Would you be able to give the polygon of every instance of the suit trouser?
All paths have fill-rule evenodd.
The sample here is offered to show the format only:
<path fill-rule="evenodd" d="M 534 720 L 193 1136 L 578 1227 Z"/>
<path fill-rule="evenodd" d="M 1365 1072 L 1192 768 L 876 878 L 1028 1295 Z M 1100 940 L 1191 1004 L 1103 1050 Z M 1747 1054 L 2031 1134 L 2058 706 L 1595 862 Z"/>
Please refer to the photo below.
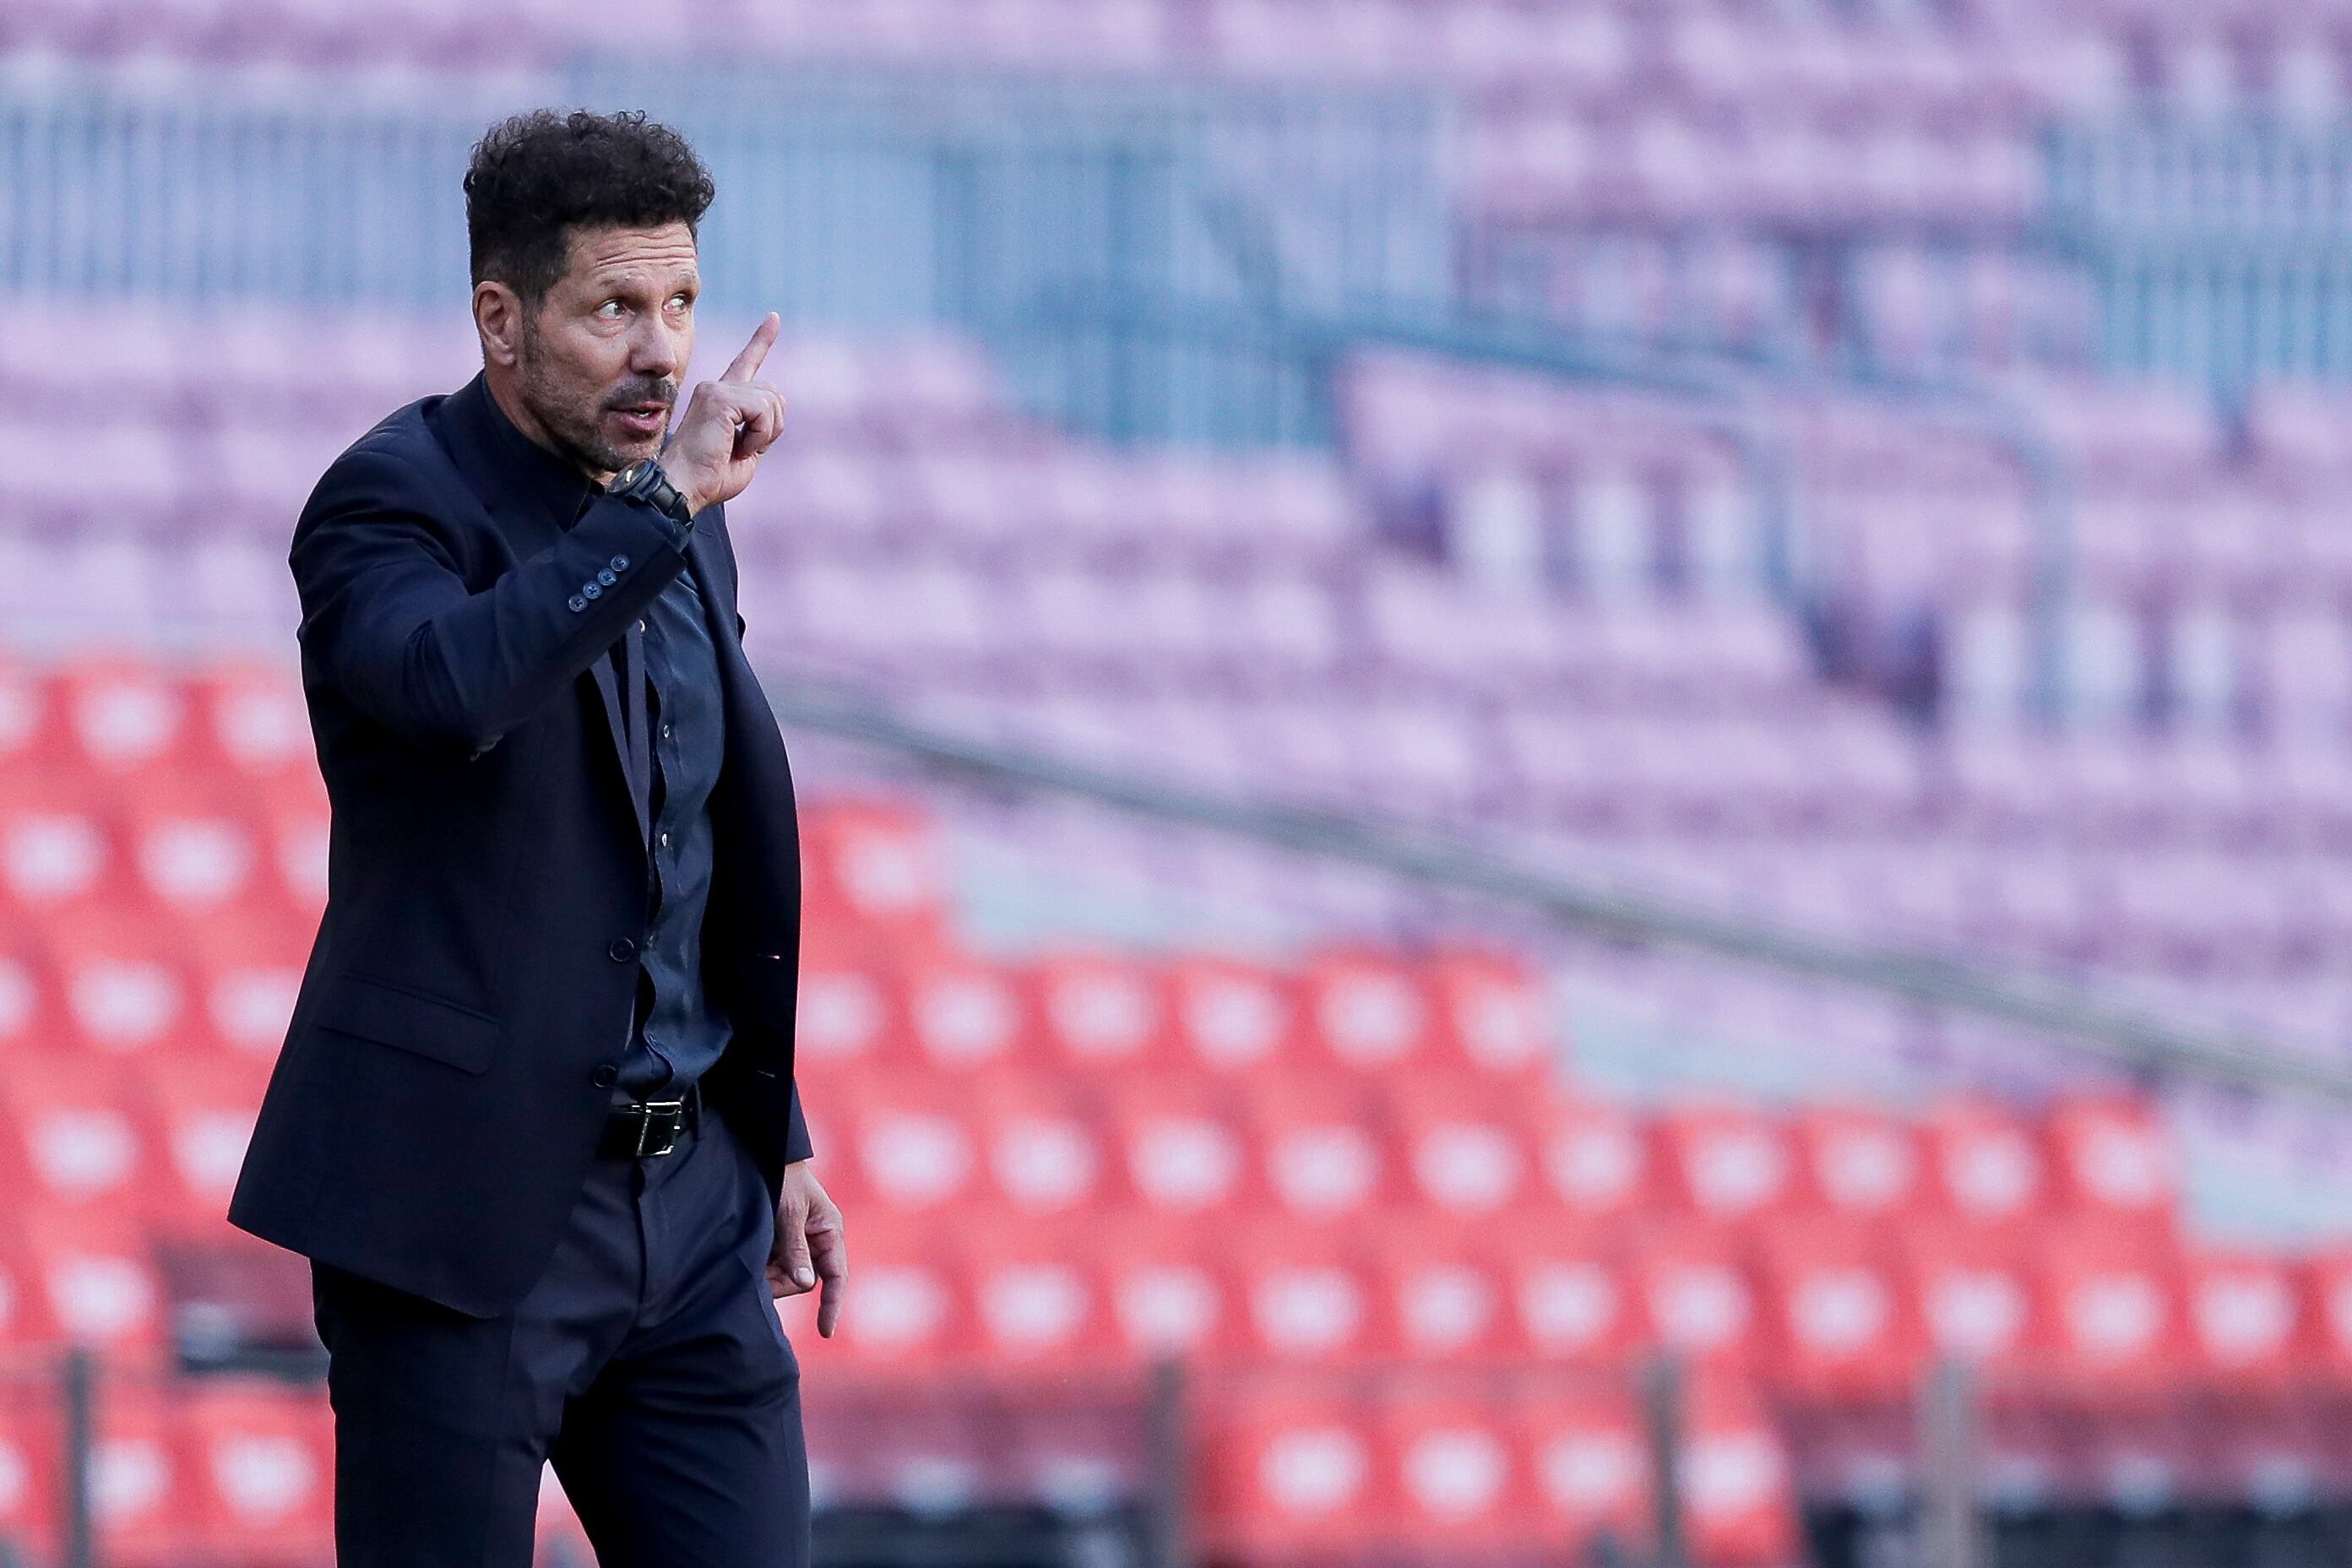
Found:
<path fill-rule="evenodd" d="M 544 1463 L 551 1460 L 604 1568 L 804 1568 L 809 1559 L 809 1497 L 796 1359 L 780 1326 L 763 1276 L 775 1218 L 753 1160 L 719 1117 L 706 1111 L 699 1129 L 667 1156 L 597 1160 L 549 1267 L 511 1313 L 478 1320 L 323 1264 L 312 1267 L 317 1326 L 330 1354 L 329 1382 L 337 1433 L 335 1529 L 341 1568 L 527 1568 Z"/>

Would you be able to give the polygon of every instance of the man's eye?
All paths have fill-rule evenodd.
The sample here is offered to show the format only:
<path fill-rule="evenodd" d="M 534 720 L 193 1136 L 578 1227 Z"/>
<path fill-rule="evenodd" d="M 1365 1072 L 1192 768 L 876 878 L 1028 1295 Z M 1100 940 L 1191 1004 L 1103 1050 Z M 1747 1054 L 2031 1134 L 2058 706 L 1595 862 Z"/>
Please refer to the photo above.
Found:
<path fill-rule="evenodd" d="M 598 307 L 597 314 L 607 319 L 615 319 L 622 313 L 623 308 L 618 299 L 608 299 Z"/>

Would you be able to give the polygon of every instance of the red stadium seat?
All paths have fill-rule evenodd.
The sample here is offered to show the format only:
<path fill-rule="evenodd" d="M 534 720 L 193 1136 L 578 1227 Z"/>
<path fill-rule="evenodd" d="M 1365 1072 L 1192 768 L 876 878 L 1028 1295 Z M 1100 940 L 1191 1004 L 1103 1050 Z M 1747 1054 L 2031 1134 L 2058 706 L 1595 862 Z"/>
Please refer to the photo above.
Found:
<path fill-rule="evenodd" d="M 2198 1371 L 2206 1376 L 2244 1388 L 2279 1390 L 2305 1369 L 2312 1326 L 2306 1320 L 2308 1304 L 2292 1265 L 2284 1258 L 2252 1252 L 2200 1249 L 2188 1253 L 2181 1264 L 2186 1326 L 2193 1342 Z"/>
<path fill-rule="evenodd" d="M 1549 1537 L 1570 1543 L 1580 1561 L 1599 1560 L 1593 1546 L 1605 1536 L 1618 1543 L 1620 1561 L 1643 1561 L 1654 1515 L 1654 1479 L 1650 1445 L 1636 1402 L 1629 1389 L 1597 1385 L 1569 1396 L 1540 1396 L 1529 1402 L 1520 1416 L 1520 1438 L 1527 1458 L 1533 1510 Z"/>
<path fill-rule="evenodd" d="M 332 1552 L 332 1419 L 322 1394 L 275 1385 L 250 1385 L 208 1383 L 189 1393 L 180 1418 L 195 1509 L 209 1550 L 245 1563 L 299 1563 L 324 1561 Z"/>
<path fill-rule="evenodd" d="M 1406 1188 L 1427 1209 L 1462 1222 L 1475 1222 L 1538 1204 L 1540 1193 L 1537 1141 L 1544 1104 L 1529 1102 L 1528 1090 L 1494 1083 L 1439 1079 L 1393 1085 L 1387 1098 Z"/>
<path fill-rule="evenodd" d="M 1122 1364 L 1127 1360 L 1103 1272 L 1087 1260 L 1076 1237 L 1025 1227 L 1011 1235 L 989 1239 L 967 1253 L 966 1275 L 976 1349 L 993 1369 L 1050 1369 L 1058 1375 Z"/>
<path fill-rule="evenodd" d="M 1297 978 L 1269 967 L 1231 960 L 1191 956 L 1174 964 L 1170 977 L 1176 1050 L 1183 1061 L 1214 1072 L 1255 1072 L 1306 1064 L 1303 999 Z"/>
<path fill-rule="evenodd" d="M 1893 1116 L 1867 1110 L 1834 1107 L 1811 1109 L 1795 1119 L 1794 1131 L 1805 1195 L 1812 1205 L 1829 1214 L 1858 1219 L 1885 1221 L 1908 1216 L 1924 1201 L 1925 1176 L 1917 1131 Z"/>
<path fill-rule="evenodd" d="M 911 961 L 904 972 L 905 1000 L 911 1037 L 919 1061 L 929 1071 L 959 1073 L 1030 1065 L 1037 1061 L 1034 1023 L 1024 990 L 1010 969 L 972 957 L 940 954 Z"/>
<path fill-rule="evenodd" d="M 47 1324 L 61 1336 L 104 1349 L 138 1352 L 163 1343 L 168 1324 L 162 1284 L 142 1236 L 118 1227 L 92 1227 L 72 1214 L 32 1211 L 20 1218 L 25 1242 L 24 1267 L 30 1282 L 38 1291 Z"/>
<path fill-rule="evenodd" d="M 1160 1215 L 1191 1218 L 1232 1213 L 1243 1199 L 1249 1176 L 1245 1145 L 1231 1094 L 1191 1078 L 1117 1080 L 1106 1087 L 1110 1128 L 1128 1187 L 1143 1208 Z"/>
<path fill-rule="evenodd" d="M 1007 1211 L 1028 1219 L 1107 1209 L 1124 1197 L 1124 1181 L 1100 1120 L 1060 1078 L 991 1080 L 973 1096 L 982 1161 L 992 1191 Z"/>
<path fill-rule="evenodd" d="M 1510 1274 L 1512 1308 L 1522 1351 L 1549 1364 L 1615 1369 L 1627 1364 L 1649 1321 L 1619 1251 L 1605 1228 L 1595 1225 L 1548 1225 L 1510 1249 L 1507 1266 Z"/>
<path fill-rule="evenodd" d="M 2184 1328 L 2179 1277 L 2170 1250 L 2095 1225 L 2047 1226 L 2033 1239 L 2035 1281 L 2044 1299 L 2036 1317 L 2046 1336 L 2044 1346 L 2056 1370 L 2100 1395 L 2140 1393 L 2180 1377 L 2190 1368 L 2195 1354 Z"/>
<path fill-rule="evenodd" d="M 1371 1508 L 1388 1514 L 1400 1542 L 1440 1551 L 1452 1562 L 1536 1542 L 1530 1514 L 1534 1490 L 1512 1412 L 1497 1403 L 1407 1394 L 1384 1400 L 1374 1425 L 1376 1473 Z"/>
<path fill-rule="evenodd" d="M 1685 1450 L 1679 1479 L 1686 1514 L 1693 1563 L 1713 1568 L 1758 1568 L 1797 1562 L 1801 1552 L 1792 1474 L 1781 1438 L 1750 1392 L 1738 1384 L 1702 1377 L 1691 1391 L 1685 1419 Z"/>
<path fill-rule="evenodd" d="M 276 877 L 280 897 L 302 925 L 314 930 L 326 904 L 331 836 L 331 815 L 323 796 L 314 799 L 304 789 L 299 799 L 277 799 L 267 802 L 263 821 L 269 845 L 271 869 Z"/>
<path fill-rule="evenodd" d="M 1388 1073 L 1409 1072 L 1433 1065 L 1436 1052 L 1436 1008 L 1424 974 L 1412 962 L 1393 955 L 1341 950 L 1318 955 L 1307 967 L 1304 981 L 1309 1023 L 1321 1062 L 1355 1071 Z"/>
<path fill-rule="evenodd" d="M 1245 1359 L 1291 1365 L 1349 1365 L 1362 1363 L 1381 1350 L 1379 1306 L 1370 1270 L 1355 1250 L 1322 1228 L 1291 1222 L 1262 1221 L 1236 1228 L 1230 1260 L 1241 1307 L 1238 1348 Z"/>
<path fill-rule="evenodd" d="M 1591 1219 L 1618 1218 L 1648 1209 L 1659 1202 L 1655 1156 L 1641 1124 L 1622 1106 L 1587 1101 L 1556 1102 L 1542 1112 L 1540 1171 L 1551 1197 L 1570 1215 Z"/>
<path fill-rule="evenodd" d="M 2061 1203 L 2072 1212 L 2111 1223 L 2126 1223 L 2168 1231 L 2176 1210 L 2178 1181 L 2171 1142 L 2152 1107 L 2137 1101 L 2085 1100 L 2063 1103 L 2052 1110 L 2047 1124 Z"/>
<path fill-rule="evenodd" d="M 228 912 L 283 918 L 290 907 L 281 882 L 273 873 L 267 823 L 228 801 L 192 789 L 168 796 L 146 795 L 124 802 L 114 819 L 119 840 L 143 906 L 169 922 L 195 922 Z"/>
<path fill-rule="evenodd" d="M 1939 1106 L 1927 1120 L 1923 1134 L 1927 1148 L 1928 1191 L 1937 1207 L 1956 1219 L 1980 1225 L 2014 1226 L 2050 1210 L 2053 1201 L 2053 1181 L 2044 1147 L 2032 1124 L 2014 1112 L 1986 1103 L 1962 1101 Z"/>
<path fill-rule="evenodd" d="M 1367 1249 L 1375 1295 L 1376 1339 L 1387 1354 L 1417 1363 L 1491 1364 L 1509 1363 L 1520 1350 L 1510 1274 L 1481 1237 L 1452 1234 L 1436 1227 L 1411 1226 L 1388 1231 Z"/>
<path fill-rule="evenodd" d="M 138 1077 L 139 1099 L 151 1145 L 161 1156 L 155 1171 L 154 1211 L 163 1237 L 181 1240 L 219 1240 L 226 1236 L 226 1209 L 254 1125 L 268 1077 L 265 1065 L 216 1056 L 179 1056 L 142 1062 Z"/>
<path fill-rule="evenodd" d="M 111 824 L 101 807 L 79 781 L 51 776 L 13 785 L 0 800 L 0 887 L 18 911 L 34 919 L 131 899 L 132 891 Z"/>
<path fill-rule="evenodd" d="M 1655 1125 L 1659 1166 L 1674 1201 L 1690 1214 L 1709 1223 L 1734 1224 L 1764 1219 L 1786 1212 L 1797 1193 L 1797 1171 L 1787 1128 L 1768 1116 L 1734 1106 L 1677 1108 L 1662 1115 Z"/>
<path fill-rule="evenodd" d="M 1094 953 L 1063 953 L 1034 959 L 1026 968 L 1031 1014 L 1039 1023 L 1045 1059 L 1057 1069 L 1093 1071 L 1160 1071 L 1179 1062 L 1166 975 L 1149 964 L 1120 956 Z"/>
<path fill-rule="evenodd" d="M 975 1346 L 961 1261 L 934 1224 L 908 1222 L 894 1215 L 867 1212 L 854 1219 L 856 1305 L 844 1312 L 834 1338 L 819 1339 L 811 1326 L 818 1293 L 812 1291 L 778 1303 L 802 1358 L 821 1363 L 836 1356 L 863 1372 L 921 1377 L 969 1356 Z"/>
<path fill-rule="evenodd" d="M 944 873 L 931 825 L 922 814 L 896 804 L 835 799 L 825 800 L 803 813 L 802 828 L 806 898 L 815 926 L 830 924 L 826 916 L 846 920 L 908 950 L 928 946 L 938 937 L 946 905 Z"/>
<path fill-rule="evenodd" d="M 968 1210 L 984 1189 L 974 1109 L 968 1095 L 953 1092 L 927 1079 L 893 1078 L 882 1085 L 846 1090 L 842 1115 L 856 1158 L 859 1189 L 870 1203 L 887 1210 L 914 1216 Z"/>
<path fill-rule="evenodd" d="M 152 1389 L 120 1383 L 101 1387 L 98 1406 L 98 1434 L 91 1456 L 91 1491 L 95 1526 L 102 1559 L 110 1563 L 160 1564 L 177 1561 L 191 1540 L 200 1539 L 204 1522 L 201 1495 L 193 1479 L 184 1445 L 177 1440 L 162 1398 Z"/>
<path fill-rule="evenodd" d="M 297 672 L 290 668 L 217 664 L 193 674 L 188 688 L 194 706 L 195 742 L 204 768 L 242 786 L 278 787 L 293 779 L 315 786 L 318 763 L 305 699 Z"/>
<path fill-rule="evenodd" d="M 1355 1080 L 1303 1074 L 1254 1076 L 1244 1083 L 1249 1140 L 1263 1183 L 1263 1197 L 1276 1211 L 1303 1220 L 1335 1221 L 1396 1206 L 1400 1194 L 1389 1143 L 1377 1121 L 1369 1087 Z"/>
<path fill-rule="evenodd" d="M 1128 1219 L 1094 1230 L 1085 1249 L 1100 1271 L 1109 1301 L 1114 1332 L 1131 1360 L 1152 1363 L 1170 1356 L 1198 1357 L 1229 1353 L 1240 1343 L 1240 1309 L 1235 1298 L 1235 1280 L 1222 1245 L 1210 1242 L 1195 1228 L 1180 1221 Z"/>
<path fill-rule="evenodd" d="M 16 661 L 0 664 L 0 793 L 10 792 L 26 779 L 59 770 L 65 741 L 52 684 L 39 673 Z"/>
<path fill-rule="evenodd" d="M 1927 1356 L 1956 1358 L 1996 1372 L 2013 1369 L 2045 1335 L 2035 1318 L 2042 1301 L 2026 1261 L 2022 1241 L 2011 1232 L 1949 1222 L 1906 1228 L 1897 1236 L 1900 1264 Z"/>
<path fill-rule="evenodd" d="M 2352 1251 L 2339 1248 L 2315 1256 L 2300 1270 L 2299 1284 L 2308 1332 L 2305 1348 L 2317 1372 L 2337 1389 L 2352 1385 Z"/>
<path fill-rule="evenodd" d="M 308 957 L 309 937 L 295 920 L 280 912 L 237 918 L 221 915 L 200 923 L 184 936 L 205 1032 L 229 1055 L 247 1063 L 274 1062 L 288 1033 Z"/>
<path fill-rule="evenodd" d="M 130 1081 L 121 1063 L 108 1059 L 66 1056 L 41 1061 L 12 1061 L 5 1091 L 0 1092 L 0 1135 L 5 1135 L 7 1155 L 0 1168 L 14 1172 L 13 1190 L 28 1211 L 71 1221 L 94 1235 L 138 1236 L 165 1173 L 147 1124 L 137 1115 Z"/>
<path fill-rule="evenodd" d="M 1882 1249 L 1879 1233 L 1847 1220 L 1774 1227 L 1759 1239 L 1759 1286 L 1774 1349 L 1767 1363 L 1776 1385 L 1815 1401 L 1888 1397 L 1908 1390 L 1922 1356 L 1922 1343 L 1898 1271 Z"/>
<path fill-rule="evenodd" d="M 826 952 L 819 948 L 803 954 L 796 998 L 795 1061 L 819 1071 L 839 1069 L 875 1070 L 885 1066 L 913 1067 L 914 1060 L 908 1039 L 902 995 L 888 967 L 867 957 Z"/>
<path fill-rule="evenodd" d="M 1372 1513 L 1378 1460 L 1370 1423 L 1352 1406 L 1334 1399 L 1277 1389 L 1253 1395 L 1223 1395 L 1208 1403 L 1202 1413 L 1198 1500 L 1204 1542 L 1213 1552 L 1255 1557 L 1346 1552 L 1377 1540 L 1384 1522 Z"/>
<path fill-rule="evenodd" d="M 1539 1091 L 1551 1075 L 1558 1032 L 1556 1009 L 1541 976 L 1521 962 L 1501 955 L 1446 953 L 1425 966 L 1435 1003 L 1435 1018 L 1441 1056 L 1483 1075 Z"/>
<path fill-rule="evenodd" d="M 197 737 L 194 704 L 188 687 L 169 671 L 142 661 L 98 656 L 66 666 L 52 678 L 65 758 L 104 781 L 124 783 L 189 774 L 196 765 Z"/>
<path fill-rule="evenodd" d="M 1745 1372 L 1754 1362 L 1762 1326 L 1754 1286 L 1733 1239 L 1721 1230 L 1697 1226 L 1666 1226 L 1642 1236 L 1628 1259 L 1628 1270 L 1643 1328 L 1642 1343 L 1673 1349 L 1701 1365 Z"/>
<path fill-rule="evenodd" d="M 89 915 L 49 920 L 44 930 L 47 957 L 62 999 L 68 1039 L 82 1049 L 104 1055 L 124 1055 L 165 1050 L 203 1027 L 183 954 L 149 921 L 121 915 Z"/>

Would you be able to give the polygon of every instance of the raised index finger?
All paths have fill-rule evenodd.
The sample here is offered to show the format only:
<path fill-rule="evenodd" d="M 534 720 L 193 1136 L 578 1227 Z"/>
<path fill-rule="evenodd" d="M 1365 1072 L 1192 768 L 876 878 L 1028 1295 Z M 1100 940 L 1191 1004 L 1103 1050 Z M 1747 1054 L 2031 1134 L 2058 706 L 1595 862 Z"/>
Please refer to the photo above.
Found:
<path fill-rule="evenodd" d="M 756 375 L 768 351 L 781 333 L 781 319 L 777 313 L 771 311 L 765 315 L 750 340 L 725 370 L 720 379 L 729 382 L 746 381 Z"/>

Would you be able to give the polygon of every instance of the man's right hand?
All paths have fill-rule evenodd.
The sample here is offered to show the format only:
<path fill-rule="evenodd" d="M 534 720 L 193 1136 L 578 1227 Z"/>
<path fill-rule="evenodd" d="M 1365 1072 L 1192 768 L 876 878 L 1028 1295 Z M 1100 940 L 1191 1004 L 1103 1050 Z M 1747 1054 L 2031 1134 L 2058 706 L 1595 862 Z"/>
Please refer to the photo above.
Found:
<path fill-rule="evenodd" d="M 786 400 L 772 384 L 753 379 L 781 330 L 781 319 L 771 311 L 719 380 L 698 384 L 660 460 L 662 467 L 694 512 L 732 499 L 745 489 L 756 470 L 759 457 L 780 435 Z"/>

